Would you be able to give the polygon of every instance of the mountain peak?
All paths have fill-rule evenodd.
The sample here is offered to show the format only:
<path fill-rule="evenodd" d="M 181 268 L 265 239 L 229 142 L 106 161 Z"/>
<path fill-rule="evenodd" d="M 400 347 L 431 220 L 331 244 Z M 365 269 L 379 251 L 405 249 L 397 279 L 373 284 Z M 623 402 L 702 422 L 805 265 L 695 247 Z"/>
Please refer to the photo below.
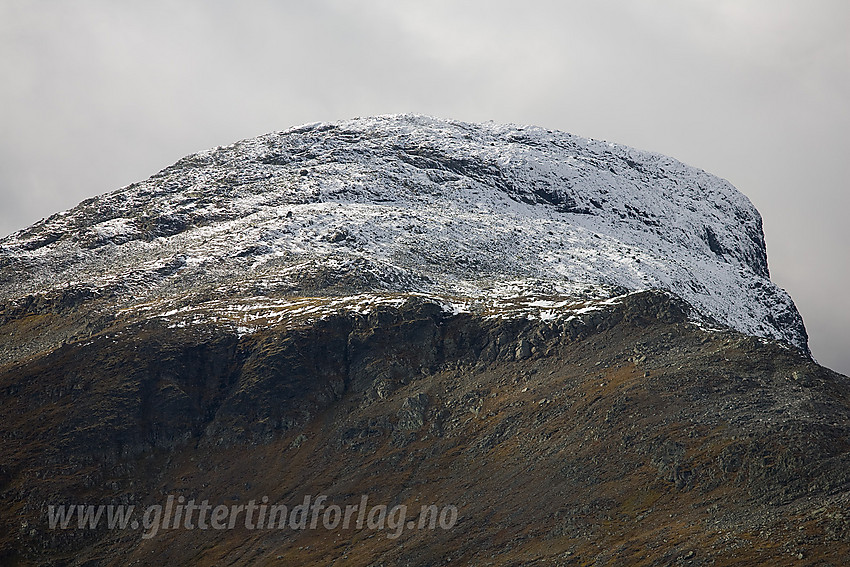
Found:
<path fill-rule="evenodd" d="M 663 155 L 535 127 L 468 123 L 404 114 L 305 125 L 190 155 L 144 181 L 87 201 L 0 241 L 0 295 L 13 300 L 70 288 L 99 297 L 109 295 L 119 308 L 166 316 L 179 307 L 228 296 L 232 305 L 305 294 L 352 296 L 361 293 L 418 293 L 442 298 L 461 310 L 513 299 L 560 298 L 603 300 L 631 291 L 661 288 L 686 300 L 705 321 L 727 325 L 744 333 L 787 342 L 807 352 L 806 330 L 790 297 L 769 280 L 761 219 L 755 207 L 728 182 Z M 245 333 L 257 328 L 242 322 Z M 207 316 L 220 309 L 210 304 Z"/>

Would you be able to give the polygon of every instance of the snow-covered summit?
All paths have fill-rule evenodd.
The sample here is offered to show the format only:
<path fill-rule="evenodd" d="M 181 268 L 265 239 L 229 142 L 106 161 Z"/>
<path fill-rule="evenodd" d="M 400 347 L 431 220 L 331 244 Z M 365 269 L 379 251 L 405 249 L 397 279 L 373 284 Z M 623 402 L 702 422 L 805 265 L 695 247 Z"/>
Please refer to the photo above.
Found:
<path fill-rule="evenodd" d="M 6 301 L 65 288 L 82 289 L 94 296 L 110 295 L 121 309 L 159 309 L 233 297 L 233 302 L 307 294 L 413 293 L 452 298 L 456 305 L 534 296 L 603 299 L 632 290 L 666 289 L 683 298 L 704 315 L 751 335 L 780 339 L 807 351 L 805 327 L 790 297 L 770 281 L 760 216 L 749 200 L 726 181 L 665 156 L 534 127 L 464 123 L 414 115 L 393 115 L 297 127 L 191 155 L 146 180 L 84 202 L 0 241 L 0 296 Z"/>

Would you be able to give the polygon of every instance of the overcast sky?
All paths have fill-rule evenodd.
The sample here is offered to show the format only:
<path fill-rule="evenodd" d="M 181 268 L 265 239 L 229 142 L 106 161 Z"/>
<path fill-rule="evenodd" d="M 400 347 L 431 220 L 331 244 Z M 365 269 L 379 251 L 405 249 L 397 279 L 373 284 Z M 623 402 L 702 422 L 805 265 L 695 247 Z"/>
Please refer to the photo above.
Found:
<path fill-rule="evenodd" d="M 772 278 L 792 294 L 805 320 L 814 356 L 825 365 L 850 375 L 848 272 L 850 141 L 850 2 L 839 0 L 418 1 L 199 1 L 161 2 L 0 0 L 0 235 L 8 234 L 84 199 L 145 178 L 188 153 L 304 123 L 396 112 L 415 112 L 462 120 L 533 124 L 664 153 L 728 179 L 754 202 L 763 215 Z"/>

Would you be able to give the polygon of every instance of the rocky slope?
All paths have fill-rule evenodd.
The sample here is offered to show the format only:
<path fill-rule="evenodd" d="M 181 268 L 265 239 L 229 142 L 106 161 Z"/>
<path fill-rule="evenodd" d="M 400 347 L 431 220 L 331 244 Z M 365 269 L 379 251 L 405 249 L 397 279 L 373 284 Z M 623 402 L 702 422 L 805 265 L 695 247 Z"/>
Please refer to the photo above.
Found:
<path fill-rule="evenodd" d="M 707 331 L 687 321 L 688 305 L 660 293 L 642 292 L 566 323 L 449 313 L 415 296 L 396 306 L 381 306 L 366 314 L 344 313 L 304 325 L 281 325 L 241 337 L 209 322 L 174 330 L 157 320 L 139 321 L 0 369 L 2 460 L 0 547 L 4 565 L 442 565 L 446 563 L 476 565 L 842 565 L 850 552 L 850 382 L 782 344 L 729 331 Z M 449 530 L 406 529 L 396 539 L 370 529 L 245 529 L 241 521 L 233 530 L 161 529 L 147 540 L 142 529 L 79 529 L 75 519 L 67 529 L 50 529 L 47 516 L 50 504 L 163 506 L 168 496 L 231 506 L 263 501 L 293 506 L 319 494 L 340 506 L 359 502 L 362 495 L 388 506 L 406 505 L 416 520 L 421 504 L 458 506 L 458 523 Z"/>
<path fill-rule="evenodd" d="M 726 182 L 662 156 L 539 129 L 449 122 L 414 116 L 391 116 L 298 128 L 190 156 L 143 182 L 81 204 L 0 242 L 0 507 L 0 565 L 75 565 L 615 565 L 840 565 L 850 554 L 850 381 L 810 360 L 802 321 L 788 296 L 769 281 L 759 213 Z M 422 504 L 457 506 L 458 520 L 451 528 L 387 530 L 351 529 L 162 529 L 148 539 L 141 528 L 51 529 L 48 506 L 66 504 L 152 506 L 173 497 L 238 507 L 263 500 L 293 506 L 320 493 L 343 507 L 367 495 L 372 503 L 407 506 L 414 521 Z"/>

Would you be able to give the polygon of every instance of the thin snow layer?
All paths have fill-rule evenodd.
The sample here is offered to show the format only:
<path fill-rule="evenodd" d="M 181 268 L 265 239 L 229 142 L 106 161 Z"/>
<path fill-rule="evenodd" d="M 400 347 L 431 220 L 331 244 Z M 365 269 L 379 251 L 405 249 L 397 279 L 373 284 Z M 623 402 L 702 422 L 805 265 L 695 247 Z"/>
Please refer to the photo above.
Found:
<path fill-rule="evenodd" d="M 760 216 L 749 200 L 724 180 L 661 155 L 533 127 L 465 123 L 412 115 L 392 115 L 294 128 L 188 156 L 145 181 L 88 201 L 0 241 L 0 296 L 10 299 L 71 285 L 110 290 L 126 303 L 163 302 L 194 288 L 214 289 L 222 297 L 282 293 L 342 284 L 355 292 L 412 292 L 457 297 L 561 296 L 600 299 L 633 290 L 666 289 L 685 299 L 701 313 L 747 334 L 783 340 L 807 351 L 805 327 L 790 297 L 769 280 Z"/>
<path fill-rule="evenodd" d="M 330 296 L 282 298 L 270 298 L 266 296 L 241 297 L 234 299 L 217 299 L 194 303 L 169 310 L 167 302 L 157 301 L 134 305 L 118 312 L 118 318 L 131 319 L 139 317 L 165 319 L 171 328 L 181 328 L 210 323 L 230 328 L 241 335 L 251 334 L 266 328 L 282 326 L 289 327 L 306 326 L 340 313 L 367 315 L 383 307 L 399 308 L 412 300 L 436 305 L 447 314 L 474 313 L 485 319 L 521 319 L 566 322 L 591 312 L 609 310 L 620 303 L 628 294 L 603 300 L 589 301 L 563 300 L 555 301 L 525 296 L 493 298 L 485 295 L 477 298 L 416 293 L 405 294 L 393 293 L 388 294 L 362 293 L 352 296 Z"/>

